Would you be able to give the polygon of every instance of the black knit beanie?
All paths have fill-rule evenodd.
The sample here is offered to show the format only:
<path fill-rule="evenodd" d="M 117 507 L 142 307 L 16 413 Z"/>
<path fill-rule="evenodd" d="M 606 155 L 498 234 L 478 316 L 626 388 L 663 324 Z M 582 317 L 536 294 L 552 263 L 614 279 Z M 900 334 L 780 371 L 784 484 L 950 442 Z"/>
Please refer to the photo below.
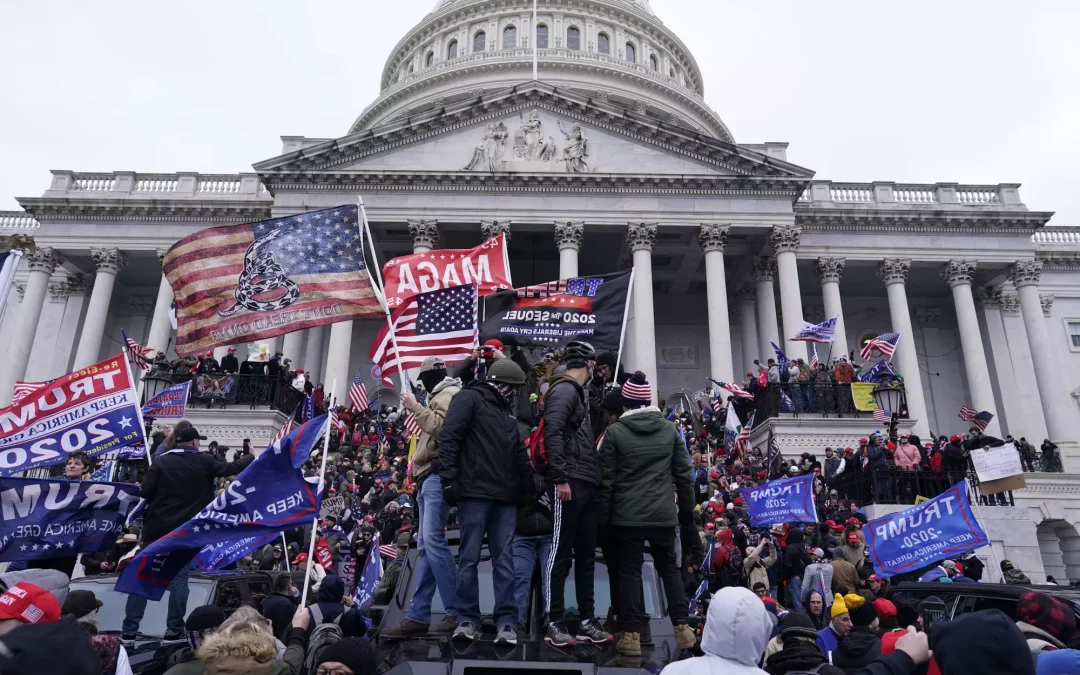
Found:
<path fill-rule="evenodd" d="M 317 667 L 328 662 L 338 662 L 344 664 L 356 675 L 375 675 L 377 668 L 377 663 L 375 653 L 370 643 L 362 638 L 345 638 L 322 649 Z"/>

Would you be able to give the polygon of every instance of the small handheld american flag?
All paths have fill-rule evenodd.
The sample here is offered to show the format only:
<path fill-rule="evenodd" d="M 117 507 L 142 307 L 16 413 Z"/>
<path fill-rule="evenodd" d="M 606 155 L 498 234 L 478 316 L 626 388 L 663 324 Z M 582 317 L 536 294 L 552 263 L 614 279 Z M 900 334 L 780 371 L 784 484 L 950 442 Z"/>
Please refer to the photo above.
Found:
<path fill-rule="evenodd" d="M 991 420 L 993 419 L 994 415 L 986 411 L 981 411 L 970 421 L 981 430 L 979 431 L 984 431 Z"/>
<path fill-rule="evenodd" d="M 970 407 L 966 405 L 962 405 L 957 414 L 960 419 L 967 422 L 972 421 L 978 413 L 975 409 Z"/>
<path fill-rule="evenodd" d="M 883 423 L 890 423 L 892 416 L 892 412 L 882 408 L 877 408 L 873 410 L 873 419 L 878 422 Z"/>
<path fill-rule="evenodd" d="M 735 383 L 726 383 L 708 378 L 718 386 L 723 389 L 730 392 L 737 397 L 753 400 L 755 396 Z"/>
<path fill-rule="evenodd" d="M 128 356 L 132 363 L 134 365 L 142 370 L 147 371 L 151 370 L 151 361 L 149 354 L 153 349 L 149 347 L 144 347 L 140 345 L 129 336 L 126 332 L 122 330 L 123 339 L 128 352 Z"/>
<path fill-rule="evenodd" d="M 816 369 L 819 364 L 819 358 L 816 347 L 816 343 L 811 343 L 811 348 L 812 348 L 810 360 L 810 367 Z"/>
<path fill-rule="evenodd" d="M 860 355 L 863 360 L 870 359 L 873 349 L 877 349 L 885 358 L 892 358 L 897 343 L 901 337 L 901 333 L 889 332 L 878 336 L 870 340 L 861 350 Z"/>

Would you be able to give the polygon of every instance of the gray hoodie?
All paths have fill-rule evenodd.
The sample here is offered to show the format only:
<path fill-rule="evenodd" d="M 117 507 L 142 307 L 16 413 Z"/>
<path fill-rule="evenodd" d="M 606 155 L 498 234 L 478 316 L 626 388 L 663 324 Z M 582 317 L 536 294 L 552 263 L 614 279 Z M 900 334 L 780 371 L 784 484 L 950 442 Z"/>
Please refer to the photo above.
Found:
<path fill-rule="evenodd" d="M 761 660 L 775 624 L 775 618 L 766 609 L 761 599 L 748 589 L 740 587 L 726 587 L 714 594 L 711 599 L 700 647 L 706 655 L 672 663 L 664 668 L 661 675 L 767 675 L 765 671 L 756 666 Z"/>

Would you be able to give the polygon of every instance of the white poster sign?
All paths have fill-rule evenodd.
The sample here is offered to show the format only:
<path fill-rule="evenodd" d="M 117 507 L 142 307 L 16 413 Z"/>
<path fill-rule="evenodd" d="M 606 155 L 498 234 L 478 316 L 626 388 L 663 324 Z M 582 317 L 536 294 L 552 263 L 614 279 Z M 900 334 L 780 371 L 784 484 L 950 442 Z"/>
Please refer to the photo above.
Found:
<path fill-rule="evenodd" d="M 1023 469 L 1018 451 L 1014 443 L 1006 443 L 1004 446 L 972 450 L 970 454 L 978 477 L 981 482 L 986 482 L 1023 474 Z"/>

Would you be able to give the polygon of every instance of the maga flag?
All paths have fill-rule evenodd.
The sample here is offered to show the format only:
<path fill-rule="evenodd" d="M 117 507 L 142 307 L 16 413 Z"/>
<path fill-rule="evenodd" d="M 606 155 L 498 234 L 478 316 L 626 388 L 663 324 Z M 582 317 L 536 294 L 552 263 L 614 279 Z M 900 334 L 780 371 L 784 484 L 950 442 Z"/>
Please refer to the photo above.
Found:
<path fill-rule="evenodd" d="M 321 498 L 317 491 L 319 478 L 305 479 L 301 468 L 320 439 L 326 426 L 327 416 L 323 415 L 299 427 L 256 458 L 224 491 L 193 518 L 168 534 L 147 546 L 133 557 L 117 581 L 116 591 L 144 596 L 152 600 L 160 600 L 173 578 L 199 555 L 199 566 L 209 569 L 216 568 L 238 558 L 237 551 L 254 547 L 268 536 L 309 523 L 319 511 Z"/>
<path fill-rule="evenodd" d="M 556 347 L 573 340 L 586 340 L 598 351 L 613 351 L 618 350 L 626 305 L 629 295 L 630 272 L 573 278 L 493 294 L 482 299 L 481 342 L 496 337 L 506 345 Z"/>
<path fill-rule="evenodd" d="M 364 257 L 357 205 L 349 205 L 247 224 L 204 229 L 177 242 L 164 257 L 163 270 L 175 294 L 178 320 L 176 351 L 182 357 L 218 346 L 252 342 L 316 326 L 365 317 L 383 316 Z"/>
<path fill-rule="evenodd" d="M 501 234 L 472 249 L 441 249 L 393 258 L 385 264 L 382 271 L 386 301 L 390 308 L 398 307 L 411 297 L 424 292 L 476 283 L 480 296 L 513 288 L 505 242 L 505 235 Z"/>

